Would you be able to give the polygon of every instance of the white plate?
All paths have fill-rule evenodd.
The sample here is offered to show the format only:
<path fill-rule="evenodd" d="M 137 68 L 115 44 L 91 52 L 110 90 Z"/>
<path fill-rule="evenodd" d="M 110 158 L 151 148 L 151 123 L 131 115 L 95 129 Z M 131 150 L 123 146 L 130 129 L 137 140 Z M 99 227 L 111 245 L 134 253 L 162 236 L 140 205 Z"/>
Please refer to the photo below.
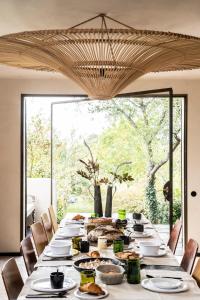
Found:
<path fill-rule="evenodd" d="M 147 238 L 152 236 L 152 233 L 148 232 L 138 233 L 140 232 L 132 232 L 131 235 L 131 237 L 138 238 Z"/>
<path fill-rule="evenodd" d="M 161 257 L 166 255 L 167 253 L 166 249 L 159 249 L 159 250 L 158 254 L 152 255 L 144 255 L 144 257 Z"/>
<path fill-rule="evenodd" d="M 63 288 L 59 289 L 55 289 L 51 288 L 51 286 L 50 277 L 46 278 L 47 277 L 39 279 L 38 279 L 31 282 L 31 289 L 36 290 L 34 291 L 45 292 L 50 292 L 48 293 L 56 292 L 60 292 L 73 289 L 76 285 L 75 281 L 69 278 L 64 279 Z"/>
<path fill-rule="evenodd" d="M 92 295 L 87 293 L 83 293 L 78 290 L 80 289 L 77 289 L 74 293 L 74 295 L 78 298 L 87 300 L 92 299 L 101 299 L 107 297 L 109 293 L 108 292 L 108 291 L 104 289 L 102 290 L 106 293 L 103 295 L 98 295 L 100 296 Z"/>
<path fill-rule="evenodd" d="M 151 283 L 156 287 L 162 289 L 167 289 L 167 290 L 180 288 L 182 285 L 182 281 L 178 280 L 179 279 L 169 278 L 152 278 L 151 280 L 150 278 Z"/>
<path fill-rule="evenodd" d="M 157 287 L 152 283 L 152 279 L 143 279 L 141 283 L 142 287 L 144 287 L 144 288 L 154 292 L 167 293 L 178 293 L 183 292 L 188 290 L 189 288 L 188 284 L 183 282 L 182 281 L 181 286 L 175 289 L 162 289 Z"/>

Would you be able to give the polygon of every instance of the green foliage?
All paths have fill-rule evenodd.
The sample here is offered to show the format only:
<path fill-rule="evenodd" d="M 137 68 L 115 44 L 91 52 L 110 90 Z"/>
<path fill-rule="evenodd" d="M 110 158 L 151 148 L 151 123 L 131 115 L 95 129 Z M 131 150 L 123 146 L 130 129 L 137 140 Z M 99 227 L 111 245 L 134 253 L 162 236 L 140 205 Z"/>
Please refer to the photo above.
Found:
<path fill-rule="evenodd" d="M 31 178 L 50 178 L 50 153 L 51 149 L 50 144 L 50 123 L 40 114 L 36 114 L 32 119 L 28 127 L 27 144 L 27 176 Z"/>
<path fill-rule="evenodd" d="M 156 194 L 155 183 L 155 177 L 154 177 L 150 179 L 146 188 L 146 198 L 148 217 L 153 224 L 157 224 L 158 222 L 158 207 Z"/>
<path fill-rule="evenodd" d="M 162 165 L 156 172 L 152 181 L 151 172 L 157 166 L 168 156 L 168 136 L 169 128 L 168 101 L 163 98 L 153 98 L 136 99 L 124 98 L 110 101 L 99 101 L 79 103 L 79 112 L 84 106 L 84 112 L 88 112 L 87 117 L 95 120 L 101 113 L 105 116 L 106 124 L 99 132 L 84 137 L 92 148 L 100 166 L 99 173 L 99 178 L 108 178 L 109 182 L 113 180 L 112 176 L 117 173 L 115 185 L 117 189 L 113 203 L 113 211 L 116 212 L 119 208 L 123 208 L 130 212 L 137 210 L 147 212 L 153 222 L 168 222 L 168 203 L 163 202 L 162 187 L 168 179 L 168 162 Z M 58 202 L 59 220 L 66 211 L 93 212 L 93 202 L 89 188 L 91 184 L 87 179 L 78 175 L 76 170 L 81 170 L 84 162 L 88 164 L 88 151 L 84 145 L 83 141 L 74 129 L 69 132 L 67 124 L 63 124 L 68 131 L 67 138 L 61 138 L 58 132 L 54 131 L 53 144 L 54 162 L 53 166 Z M 45 120 L 40 113 L 33 118 L 28 127 L 28 177 L 50 177 L 50 120 Z M 180 146 L 174 153 L 174 189 L 175 199 L 180 199 L 181 195 L 180 189 L 181 159 Z M 174 111 L 174 129 L 179 135 L 181 118 L 180 101 L 176 100 Z M 180 202 L 174 199 L 174 210 L 175 218 L 180 215 Z M 115 167 L 121 163 L 131 161 L 133 163 L 124 165 L 122 172 L 115 172 Z M 73 195 L 77 198 L 77 202 L 73 204 L 68 203 L 68 198 Z M 76 112 L 76 104 L 67 104 L 72 113 Z M 102 186 L 102 197 L 105 206 L 106 187 Z M 176 136 L 174 136 L 174 144 L 176 141 Z"/>

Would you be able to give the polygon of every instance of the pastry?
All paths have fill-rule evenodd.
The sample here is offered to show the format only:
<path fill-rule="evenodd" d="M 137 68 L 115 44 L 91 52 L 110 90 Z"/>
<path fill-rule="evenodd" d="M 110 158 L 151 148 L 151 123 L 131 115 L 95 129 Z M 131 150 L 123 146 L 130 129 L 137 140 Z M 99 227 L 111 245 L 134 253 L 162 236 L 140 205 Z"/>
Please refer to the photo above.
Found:
<path fill-rule="evenodd" d="M 100 253 L 99 252 L 95 250 L 96 251 L 92 251 L 88 253 L 88 257 L 89 256 L 93 258 L 99 258 L 100 257 Z"/>
<path fill-rule="evenodd" d="M 78 214 L 72 218 L 72 220 L 79 221 L 80 220 L 84 220 L 85 218 L 85 217 L 79 214 Z"/>
<path fill-rule="evenodd" d="M 133 251 L 127 251 L 125 252 L 119 252 L 115 254 L 116 257 L 123 260 L 130 259 L 139 258 L 139 254 Z"/>
<path fill-rule="evenodd" d="M 88 284 L 84 284 L 84 285 L 79 287 L 79 289 L 81 292 L 85 292 L 93 295 L 105 295 L 105 293 L 100 286 L 94 283 L 86 283 Z"/>

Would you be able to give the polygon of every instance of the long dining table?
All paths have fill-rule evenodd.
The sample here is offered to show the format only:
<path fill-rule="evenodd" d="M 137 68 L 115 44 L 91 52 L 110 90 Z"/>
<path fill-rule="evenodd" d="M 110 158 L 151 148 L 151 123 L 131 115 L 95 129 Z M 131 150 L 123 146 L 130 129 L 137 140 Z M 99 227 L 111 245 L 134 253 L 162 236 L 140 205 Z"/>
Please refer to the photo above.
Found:
<path fill-rule="evenodd" d="M 109 293 L 106 299 L 111 300 L 164 300 L 189 299 L 191 300 L 200 299 L 200 290 L 191 275 L 179 268 L 179 264 L 176 258 L 168 248 L 166 248 L 166 255 L 159 257 L 144 257 L 142 262 L 146 267 L 141 270 L 141 281 L 149 276 L 158 277 L 162 277 L 181 278 L 182 281 L 188 285 L 188 290 L 180 293 L 163 293 L 153 292 L 142 287 L 142 284 L 128 284 L 125 277 L 120 285 L 104 285 L 103 286 Z M 39 278 L 50 277 L 50 273 L 57 270 L 64 272 L 65 277 L 73 279 L 78 284 L 75 288 L 67 292 L 66 299 L 73 300 L 77 299 L 74 294 L 74 291 L 79 287 L 80 281 L 80 274 L 73 266 L 75 260 L 85 257 L 89 257 L 85 254 L 81 253 L 68 260 L 63 258 L 53 259 L 46 256 L 43 254 L 38 259 L 33 272 L 27 279 L 21 292 L 17 300 L 23 300 L 27 299 L 27 295 L 38 295 L 38 292 L 33 291 L 31 288 L 31 282 Z M 134 247 L 136 247 L 140 241 L 158 241 L 162 242 L 161 238 L 155 228 L 150 223 L 145 226 L 150 234 L 149 238 L 136 238 L 134 242 Z M 107 257 L 114 258 L 112 245 L 105 250 L 103 250 L 103 257 Z M 53 239 L 57 239 L 58 233 L 55 233 Z M 59 295 L 55 298 L 56 299 L 60 299 Z M 96 248 L 91 246 L 91 250 Z M 41 300 L 44 298 L 42 297 L 37 299 Z M 102 285 L 99 281 L 97 283 Z M 50 294 L 48 298 L 51 298 Z"/>

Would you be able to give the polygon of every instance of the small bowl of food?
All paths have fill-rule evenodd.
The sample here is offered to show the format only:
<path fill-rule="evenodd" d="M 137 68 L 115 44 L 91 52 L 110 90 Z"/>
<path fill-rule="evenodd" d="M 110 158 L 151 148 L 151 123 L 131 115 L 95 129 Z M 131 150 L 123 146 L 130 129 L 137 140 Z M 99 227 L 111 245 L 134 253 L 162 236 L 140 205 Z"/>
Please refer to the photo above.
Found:
<path fill-rule="evenodd" d="M 86 270 L 96 270 L 97 267 L 101 265 L 115 264 L 118 265 L 120 264 L 118 260 L 110 258 L 102 257 L 104 258 L 95 258 L 89 257 L 91 258 L 82 258 L 74 262 L 74 268 L 78 271 L 80 272 Z"/>
<path fill-rule="evenodd" d="M 104 284 L 111 285 L 121 284 L 122 283 L 125 271 L 123 267 L 119 265 L 108 264 L 106 265 L 101 265 L 96 268 L 96 274 L 97 276 Z"/>

